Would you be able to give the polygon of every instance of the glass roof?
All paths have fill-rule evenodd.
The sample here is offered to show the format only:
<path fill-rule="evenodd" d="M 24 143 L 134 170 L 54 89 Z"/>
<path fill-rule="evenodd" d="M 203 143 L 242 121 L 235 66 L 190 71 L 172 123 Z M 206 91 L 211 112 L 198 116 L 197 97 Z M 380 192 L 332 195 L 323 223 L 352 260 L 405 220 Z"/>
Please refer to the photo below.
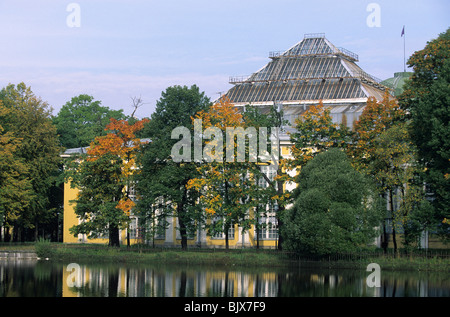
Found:
<path fill-rule="evenodd" d="M 345 49 L 337 48 L 325 38 L 324 34 L 309 34 L 303 40 L 283 53 L 271 53 L 270 56 L 272 60 L 264 67 L 250 76 L 238 77 L 231 77 L 229 82 L 235 85 L 226 94 L 231 101 L 238 104 L 265 102 L 287 102 L 311 100 L 344 99 L 353 99 L 366 98 L 370 96 L 381 97 L 386 87 L 380 84 L 378 79 L 366 73 L 354 62 L 358 60 L 357 55 Z"/>

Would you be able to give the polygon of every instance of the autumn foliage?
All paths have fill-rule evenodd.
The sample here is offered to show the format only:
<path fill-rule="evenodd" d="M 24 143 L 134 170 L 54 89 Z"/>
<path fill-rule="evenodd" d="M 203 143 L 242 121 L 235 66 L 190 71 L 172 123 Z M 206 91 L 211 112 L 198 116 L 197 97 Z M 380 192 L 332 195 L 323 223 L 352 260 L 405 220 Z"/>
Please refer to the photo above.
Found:
<path fill-rule="evenodd" d="M 242 187 L 237 186 L 241 179 L 242 170 L 239 169 L 237 163 L 227 163 L 224 158 L 223 163 L 202 164 L 198 169 L 201 173 L 201 177 L 189 180 L 187 187 L 199 190 L 203 190 L 203 194 L 199 199 L 206 205 L 205 210 L 208 215 L 213 215 L 224 209 L 224 201 L 233 197 L 238 198 L 242 193 Z M 243 117 L 227 97 L 221 99 L 210 107 L 209 111 L 201 111 L 192 119 L 202 119 L 203 129 L 214 127 L 218 128 L 225 134 L 226 128 L 243 126 Z M 231 211 L 225 211 L 225 215 L 231 214 Z M 233 204 L 239 204 L 239 201 L 233 201 Z M 226 190 L 224 192 L 224 184 L 227 183 L 225 186 Z M 206 143 L 214 142 L 214 139 Z"/>
<path fill-rule="evenodd" d="M 115 156 L 120 159 L 122 173 L 121 178 L 128 179 L 136 172 L 135 165 L 136 153 L 141 145 L 141 140 L 136 137 L 136 132 L 142 129 L 145 123 L 146 123 L 150 120 L 146 119 L 138 121 L 131 125 L 127 120 L 117 120 L 111 117 L 110 122 L 106 127 L 105 130 L 110 132 L 105 136 L 98 137 L 92 142 L 91 146 L 87 151 L 88 156 L 87 161 L 94 161 L 107 154 Z M 128 196 L 121 198 L 116 207 L 128 215 L 135 204 Z"/>
<path fill-rule="evenodd" d="M 358 121 L 355 122 L 354 130 L 355 130 L 354 141 L 349 149 L 349 155 L 354 158 L 357 167 L 362 168 L 370 163 L 377 148 L 375 141 L 380 135 L 391 127 L 397 122 L 401 120 L 405 117 L 405 111 L 401 109 L 396 99 L 392 98 L 387 91 L 382 100 L 378 102 L 375 97 L 370 97 Z"/>
<path fill-rule="evenodd" d="M 350 140 L 350 130 L 343 124 L 334 123 L 331 116 L 329 108 L 324 107 L 322 100 L 318 105 L 311 105 L 296 121 L 296 132 L 291 135 L 291 139 L 293 143 L 291 150 L 294 157 L 293 164 L 297 166 L 303 166 L 317 154 L 332 147 L 345 148 Z"/>

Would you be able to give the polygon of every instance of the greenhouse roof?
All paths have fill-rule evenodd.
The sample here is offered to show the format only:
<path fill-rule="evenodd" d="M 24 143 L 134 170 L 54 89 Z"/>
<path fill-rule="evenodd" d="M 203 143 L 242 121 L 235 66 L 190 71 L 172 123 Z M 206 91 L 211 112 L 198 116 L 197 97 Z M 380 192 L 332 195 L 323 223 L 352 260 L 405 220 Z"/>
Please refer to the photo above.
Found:
<path fill-rule="evenodd" d="M 326 39 L 324 34 L 306 34 L 303 40 L 284 52 L 271 52 L 269 56 L 271 60 L 268 64 L 250 76 L 230 77 L 230 83 L 234 85 L 225 95 L 237 105 L 242 104 L 272 103 L 275 101 L 283 103 L 301 103 L 321 100 L 325 103 L 329 100 L 347 100 L 352 99 L 356 102 L 365 102 L 370 95 L 381 99 L 387 87 L 380 84 L 380 80 L 364 72 L 356 63 L 359 59 L 358 55 L 345 49 L 336 47 Z"/>

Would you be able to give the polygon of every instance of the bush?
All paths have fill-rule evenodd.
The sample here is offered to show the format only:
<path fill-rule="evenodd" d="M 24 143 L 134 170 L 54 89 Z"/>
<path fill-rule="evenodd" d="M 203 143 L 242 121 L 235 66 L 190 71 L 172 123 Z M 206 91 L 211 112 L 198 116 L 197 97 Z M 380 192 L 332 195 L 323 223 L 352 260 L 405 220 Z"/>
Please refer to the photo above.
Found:
<path fill-rule="evenodd" d="M 375 193 L 372 189 L 371 184 L 363 175 L 354 169 L 345 153 L 337 149 L 332 149 L 319 154 L 302 168 L 298 178 L 298 186 L 294 193 L 294 206 L 285 212 L 284 219 L 284 227 L 281 233 L 284 239 L 284 248 L 289 251 L 320 256 L 348 252 L 356 252 L 360 246 L 370 243 L 377 233 L 376 228 L 382 218 L 381 209 L 377 208 Z"/>
<path fill-rule="evenodd" d="M 35 244 L 35 251 L 38 257 L 41 258 L 49 258 L 53 257 L 55 252 L 54 251 L 51 245 L 51 244 L 50 240 L 42 238 L 39 238 L 37 242 Z"/>

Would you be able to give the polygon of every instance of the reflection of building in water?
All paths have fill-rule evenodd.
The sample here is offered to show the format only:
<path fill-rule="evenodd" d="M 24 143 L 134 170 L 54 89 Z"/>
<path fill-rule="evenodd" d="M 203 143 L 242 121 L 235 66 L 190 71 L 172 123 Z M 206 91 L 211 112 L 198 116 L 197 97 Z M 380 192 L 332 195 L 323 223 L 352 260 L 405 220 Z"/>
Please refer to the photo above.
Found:
<path fill-rule="evenodd" d="M 258 274 L 230 271 L 189 271 L 148 269 L 144 269 L 96 267 L 89 267 L 82 265 L 75 268 L 66 266 L 63 271 L 63 297 L 103 296 L 136 297 L 178 297 L 182 296 L 199 297 L 222 297 L 226 296 L 235 297 L 272 297 L 277 296 L 278 282 L 276 273 L 266 273 Z"/>

